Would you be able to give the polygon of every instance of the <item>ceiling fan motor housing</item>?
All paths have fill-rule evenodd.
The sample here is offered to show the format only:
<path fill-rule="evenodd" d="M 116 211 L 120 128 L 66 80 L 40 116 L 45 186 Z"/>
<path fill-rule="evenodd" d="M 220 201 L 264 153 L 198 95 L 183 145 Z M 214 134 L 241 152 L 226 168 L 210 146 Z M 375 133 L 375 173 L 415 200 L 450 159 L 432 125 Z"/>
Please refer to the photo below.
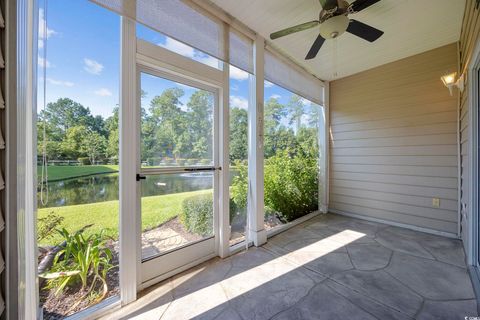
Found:
<path fill-rule="evenodd" d="M 319 28 L 321 36 L 325 39 L 332 39 L 337 37 L 344 33 L 347 29 L 350 21 L 346 15 L 339 15 L 330 18 L 320 24 Z"/>

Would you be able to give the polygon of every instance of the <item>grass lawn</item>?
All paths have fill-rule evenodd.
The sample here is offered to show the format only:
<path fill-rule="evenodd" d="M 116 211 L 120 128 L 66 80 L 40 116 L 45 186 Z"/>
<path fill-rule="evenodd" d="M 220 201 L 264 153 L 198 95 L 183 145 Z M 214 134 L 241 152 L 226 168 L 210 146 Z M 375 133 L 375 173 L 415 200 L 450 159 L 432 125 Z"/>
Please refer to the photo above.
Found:
<path fill-rule="evenodd" d="M 78 177 L 104 173 L 111 173 L 118 172 L 118 165 L 86 165 L 84 166 L 48 166 L 48 175 L 49 181 L 54 181 L 61 180 Z M 37 168 L 37 174 L 39 180 L 41 176 L 41 168 L 39 165 Z"/>
<path fill-rule="evenodd" d="M 89 204 L 57 207 L 38 209 L 38 218 L 44 217 L 52 211 L 64 218 L 61 227 L 65 228 L 70 232 L 74 232 L 86 225 L 91 224 L 95 224 L 85 231 L 85 235 L 99 232 L 103 229 L 110 236 L 118 238 L 119 211 L 119 201 L 109 201 Z M 171 219 L 179 214 L 184 199 L 194 195 L 206 194 L 213 191 L 209 190 L 202 190 L 198 191 L 188 192 L 166 195 L 146 197 L 142 198 L 142 230 L 153 228 Z M 51 245 L 61 243 L 62 238 L 54 232 L 54 236 L 39 243 L 42 245 Z"/>

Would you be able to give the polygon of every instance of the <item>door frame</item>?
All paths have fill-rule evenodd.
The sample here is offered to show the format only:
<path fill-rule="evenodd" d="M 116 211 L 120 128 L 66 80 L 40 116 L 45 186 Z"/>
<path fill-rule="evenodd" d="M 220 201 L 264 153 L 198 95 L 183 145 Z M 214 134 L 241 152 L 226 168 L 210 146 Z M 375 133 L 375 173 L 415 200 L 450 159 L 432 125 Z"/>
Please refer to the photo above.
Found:
<path fill-rule="evenodd" d="M 220 150 L 218 142 L 222 131 L 219 127 L 219 109 L 220 103 L 219 88 L 208 84 L 187 78 L 172 70 L 171 66 L 165 67 L 165 61 L 150 61 L 147 66 L 141 60 L 137 62 L 137 76 L 137 132 L 136 136 L 137 146 L 137 174 L 149 176 L 154 175 L 182 173 L 189 169 L 213 169 L 213 236 L 207 237 L 200 240 L 191 242 L 167 251 L 161 254 L 143 259 L 140 253 L 140 276 L 141 288 L 144 288 L 204 261 L 210 259 L 218 254 L 219 238 L 219 229 L 220 205 L 222 201 L 219 197 L 220 178 L 223 173 L 219 161 Z M 214 97 L 213 115 L 212 156 L 213 165 L 203 166 L 173 166 L 158 168 L 142 168 L 140 156 L 141 136 L 141 74 L 147 74 L 157 78 L 186 85 L 212 93 Z M 137 181 L 136 185 L 137 189 L 138 213 L 140 216 L 140 226 L 142 217 L 141 202 L 141 182 Z M 142 246 L 141 241 L 142 230 L 137 237 L 138 245 L 141 253 Z"/>
<path fill-rule="evenodd" d="M 136 22 L 127 18 L 122 18 L 122 79 L 121 92 L 122 98 L 120 108 L 121 135 L 120 148 L 120 174 L 126 182 L 121 184 L 120 201 L 120 214 L 121 220 L 120 227 L 120 255 L 125 257 L 120 263 L 121 292 L 122 304 L 127 304 L 135 300 L 137 292 L 164 279 L 172 274 L 168 273 L 151 279 L 146 282 L 142 282 L 141 265 L 141 226 L 139 194 L 139 189 L 134 179 L 140 163 L 139 158 L 139 128 L 140 120 L 137 113 L 137 108 L 139 92 L 137 77 L 137 65 L 148 68 L 152 68 L 158 72 L 168 74 L 168 78 L 179 77 L 184 80 L 216 89 L 218 93 L 218 118 L 219 139 L 215 143 L 218 147 L 218 166 L 222 168 L 219 176 L 217 204 L 220 208 L 216 229 L 219 235 L 215 239 L 215 250 L 214 254 L 192 264 L 188 264 L 174 271 L 179 272 L 218 255 L 223 257 L 229 254 L 229 228 L 228 213 L 228 191 L 229 177 L 228 154 L 228 139 L 221 138 L 228 128 L 228 87 L 229 83 L 224 81 L 228 68 L 221 70 L 214 68 L 188 58 L 136 37 Z"/>
<path fill-rule="evenodd" d="M 468 145 L 467 164 L 468 170 L 467 174 L 468 178 L 468 193 L 467 191 L 468 198 L 467 203 L 462 203 L 461 206 L 463 219 L 467 219 L 467 232 L 466 239 L 467 243 L 466 248 L 467 262 L 475 291 L 478 297 L 480 293 L 480 242 L 480 201 L 479 192 L 480 172 L 479 168 L 480 162 L 479 154 L 480 142 L 479 130 L 480 122 L 480 113 L 479 109 L 480 105 L 480 42 L 478 42 L 472 52 L 470 60 L 464 71 L 467 73 L 467 87 L 468 93 L 466 106 L 468 109 Z"/>

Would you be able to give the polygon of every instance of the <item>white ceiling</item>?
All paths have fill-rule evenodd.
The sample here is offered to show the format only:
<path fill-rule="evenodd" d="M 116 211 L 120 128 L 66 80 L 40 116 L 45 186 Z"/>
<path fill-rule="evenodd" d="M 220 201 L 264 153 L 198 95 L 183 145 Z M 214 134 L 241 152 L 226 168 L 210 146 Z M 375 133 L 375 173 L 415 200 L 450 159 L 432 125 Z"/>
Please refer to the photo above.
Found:
<path fill-rule="evenodd" d="M 383 0 L 364 10 L 350 17 L 375 27 L 386 33 L 374 43 L 370 43 L 346 32 L 336 40 L 330 40 L 326 41 L 316 58 L 307 62 L 303 59 L 319 32 L 316 28 L 290 35 L 273 41 L 269 40 L 270 33 L 287 27 L 317 19 L 321 6 L 317 0 L 211 0 L 217 5 L 243 23 L 267 39 L 274 47 L 278 48 L 319 78 L 325 80 L 332 80 L 350 75 L 454 42 L 459 40 L 462 20 L 466 0 Z M 337 41 L 336 50 L 333 42 Z"/>

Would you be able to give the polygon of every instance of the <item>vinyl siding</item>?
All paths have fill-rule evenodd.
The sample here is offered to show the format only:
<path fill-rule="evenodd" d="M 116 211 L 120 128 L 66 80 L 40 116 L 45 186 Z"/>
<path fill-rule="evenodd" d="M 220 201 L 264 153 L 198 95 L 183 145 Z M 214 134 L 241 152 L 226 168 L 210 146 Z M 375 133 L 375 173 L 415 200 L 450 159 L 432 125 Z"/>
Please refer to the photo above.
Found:
<path fill-rule="evenodd" d="M 451 96 L 439 79 L 446 70 L 457 70 L 457 44 L 455 43 L 348 77 L 330 82 L 330 201 L 329 206 L 332 211 L 354 214 L 453 234 L 457 234 L 458 222 L 458 202 L 457 96 Z M 440 198 L 440 208 L 432 208 L 432 198 Z"/>
<path fill-rule="evenodd" d="M 469 174 L 468 163 L 469 147 L 468 124 L 469 114 L 468 97 L 469 93 L 467 80 L 469 75 L 465 72 L 465 90 L 461 93 L 460 100 L 460 143 L 461 165 L 461 205 L 466 207 L 462 212 L 461 235 L 464 242 L 465 249 L 467 249 L 469 237 L 468 232 L 468 225 L 470 218 L 468 205 L 469 189 Z M 465 70 L 470 62 L 475 45 L 478 41 L 480 28 L 479 14 L 479 10 L 475 8 L 475 0 L 467 0 L 462 26 L 461 35 L 459 43 L 460 70 Z"/>

